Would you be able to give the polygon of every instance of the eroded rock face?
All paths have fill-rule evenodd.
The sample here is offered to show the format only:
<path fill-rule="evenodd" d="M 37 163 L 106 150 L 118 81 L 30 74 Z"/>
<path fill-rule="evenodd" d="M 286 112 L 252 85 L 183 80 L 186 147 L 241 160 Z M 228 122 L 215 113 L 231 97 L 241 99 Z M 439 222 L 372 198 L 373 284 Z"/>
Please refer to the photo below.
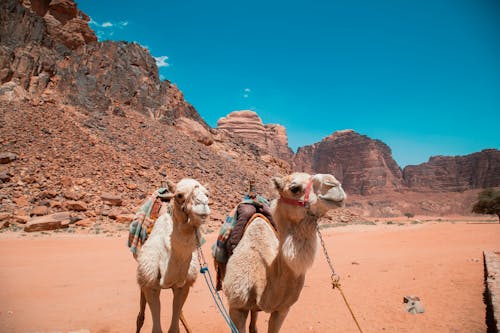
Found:
<path fill-rule="evenodd" d="M 234 111 L 225 117 L 219 119 L 217 123 L 217 129 L 223 130 L 238 136 L 246 141 L 254 144 L 258 147 L 271 154 L 286 161 L 290 161 L 293 153 L 288 146 L 288 141 L 285 127 L 277 124 L 270 124 L 264 125 L 260 117 L 254 111 L 246 110 Z"/>
<path fill-rule="evenodd" d="M 382 142 L 357 133 L 351 130 L 337 131 L 320 142 L 312 145 L 299 148 L 293 162 L 293 169 L 297 171 L 303 171 L 311 173 L 332 173 L 342 184 L 347 193 L 366 195 L 383 192 L 389 190 L 399 190 L 402 186 L 402 171 L 392 157 L 391 149 Z"/>
<path fill-rule="evenodd" d="M 414 166 L 408 166 L 404 168 L 403 173 L 405 183 L 410 189 L 422 191 L 429 190 L 442 192 L 457 191 L 500 186 L 500 151 L 495 149 L 486 149 L 486 150 L 468 155 L 462 156 L 435 156 L 430 158 L 428 162 Z"/>
<path fill-rule="evenodd" d="M 126 116 L 128 111 L 140 112 L 154 119 L 173 125 L 178 117 L 186 117 L 195 120 L 208 130 L 208 126 L 190 104 L 185 101 L 181 91 L 168 81 L 160 81 L 155 60 L 146 49 L 135 43 L 117 42 L 108 41 L 100 43 L 88 25 L 89 17 L 80 11 L 72 0 L 26 0 L 22 2 L 15 0 L 5 0 L 0 3 L 0 99 L 5 101 L 28 100 L 34 105 L 49 103 L 57 105 L 71 105 L 81 107 L 98 116 L 108 113 Z"/>

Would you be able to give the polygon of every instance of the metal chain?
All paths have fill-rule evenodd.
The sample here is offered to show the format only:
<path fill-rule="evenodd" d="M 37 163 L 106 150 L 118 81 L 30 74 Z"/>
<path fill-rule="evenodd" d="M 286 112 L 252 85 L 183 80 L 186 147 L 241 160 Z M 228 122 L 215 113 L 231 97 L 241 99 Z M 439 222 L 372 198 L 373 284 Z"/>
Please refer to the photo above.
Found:
<path fill-rule="evenodd" d="M 325 257 L 329 266 L 331 273 L 332 290 L 333 289 L 337 288 L 340 292 L 343 299 L 356 325 L 360 333 L 363 333 L 362 329 L 349 303 L 341 287 L 340 280 L 340 275 L 336 274 L 331 260 L 326 248 L 320 229 L 319 225 L 316 220 L 316 228 Z"/>
<path fill-rule="evenodd" d="M 322 234 L 321 234 L 319 225 L 316 220 L 316 227 L 317 233 L 319 237 L 323 252 L 331 272 L 332 288 L 334 289 L 340 287 L 340 276 L 336 274 L 330 257 L 327 251 L 326 246 L 323 239 Z"/>

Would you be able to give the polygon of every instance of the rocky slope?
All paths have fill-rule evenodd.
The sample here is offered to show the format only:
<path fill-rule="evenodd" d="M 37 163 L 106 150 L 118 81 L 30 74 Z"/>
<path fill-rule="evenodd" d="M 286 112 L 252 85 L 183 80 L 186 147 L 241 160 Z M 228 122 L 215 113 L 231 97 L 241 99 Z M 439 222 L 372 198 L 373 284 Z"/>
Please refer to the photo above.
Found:
<path fill-rule="evenodd" d="M 56 106 L 46 103 L 40 106 L 34 106 L 29 103 L 9 102 L 0 104 L 0 146 L 0 220 L 6 218 L 25 224 L 30 217 L 61 212 L 70 212 L 73 221 L 116 221 L 126 223 L 130 222 L 131 216 L 146 197 L 161 185 L 166 178 L 177 181 L 184 177 L 193 177 L 209 185 L 212 211 L 210 226 L 218 226 L 225 216 L 244 195 L 250 179 L 256 179 L 258 191 L 269 197 L 274 196 L 269 179 L 272 175 L 289 172 L 278 165 L 248 153 L 252 148 L 242 143 L 223 143 L 216 141 L 209 147 L 192 139 L 176 129 L 141 113 L 131 111 L 118 115 L 111 113 L 97 116 L 85 113 L 72 106 Z"/>
<path fill-rule="evenodd" d="M 290 162 L 293 155 L 292 151 L 288 146 L 288 141 L 285 127 L 277 124 L 263 124 L 262 120 L 254 111 L 246 110 L 240 111 L 233 111 L 225 117 L 219 119 L 217 123 L 217 129 L 222 130 L 239 137 L 254 144 L 265 152 L 288 162 Z"/>

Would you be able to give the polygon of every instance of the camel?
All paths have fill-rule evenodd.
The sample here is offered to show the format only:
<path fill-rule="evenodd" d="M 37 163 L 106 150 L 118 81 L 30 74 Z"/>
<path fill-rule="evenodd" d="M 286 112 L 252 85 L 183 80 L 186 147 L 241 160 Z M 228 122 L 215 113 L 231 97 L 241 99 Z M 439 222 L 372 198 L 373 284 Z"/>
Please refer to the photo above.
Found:
<path fill-rule="evenodd" d="M 280 197 L 271 203 L 271 211 L 277 232 L 263 218 L 257 218 L 247 225 L 244 235 L 227 263 L 226 272 L 223 283 L 223 290 L 228 300 L 230 317 L 240 333 L 246 333 L 246 321 L 249 311 L 251 315 L 249 327 L 251 333 L 257 332 L 256 327 L 257 315 L 260 310 L 271 314 L 268 326 L 268 333 L 275 333 L 279 331 L 290 308 L 298 299 L 303 286 L 306 272 L 312 265 L 317 247 L 316 224 L 318 218 L 325 215 L 328 210 L 342 206 L 346 195 L 337 179 L 329 174 L 317 174 L 313 176 L 306 173 L 293 173 L 285 177 L 276 177 L 272 179 Z"/>
<path fill-rule="evenodd" d="M 168 190 L 174 194 L 168 206 L 168 212 L 164 213 L 157 219 L 149 237 L 140 250 L 137 259 L 138 264 L 137 273 L 137 280 L 141 290 L 140 311 L 137 318 L 137 333 L 142 328 L 146 303 L 149 305 L 153 321 L 153 333 L 162 332 L 160 321 L 160 289 L 173 289 L 173 297 L 172 315 L 169 333 L 179 333 L 179 321 L 182 309 L 191 287 L 195 281 L 198 270 L 198 262 L 196 251 L 200 237 L 198 228 L 206 219 L 210 212 L 208 194 L 207 189 L 194 179 L 184 178 L 175 187 L 173 183 L 168 182 Z"/>

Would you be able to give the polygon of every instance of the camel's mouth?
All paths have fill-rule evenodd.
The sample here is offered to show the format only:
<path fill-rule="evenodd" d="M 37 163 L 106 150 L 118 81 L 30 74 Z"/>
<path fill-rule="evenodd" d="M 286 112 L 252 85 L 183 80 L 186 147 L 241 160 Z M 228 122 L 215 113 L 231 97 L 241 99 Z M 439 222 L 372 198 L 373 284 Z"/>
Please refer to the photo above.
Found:
<path fill-rule="evenodd" d="M 340 187 L 336 187 L 331 189 L 325 194 L 320 194 L 319 193 L 318 198 L 325 202 L 327 204 L 334 207 L 342 207 L 346 198 L 346 194 Z"/>
<path fill-rule="evenodd" d="M 343 207 L 344 205 L 344 199 L 333 198 L 328 196 L 319 195 L 319 199 L 320 199 L 329 205 L 336 207 Z"/>

